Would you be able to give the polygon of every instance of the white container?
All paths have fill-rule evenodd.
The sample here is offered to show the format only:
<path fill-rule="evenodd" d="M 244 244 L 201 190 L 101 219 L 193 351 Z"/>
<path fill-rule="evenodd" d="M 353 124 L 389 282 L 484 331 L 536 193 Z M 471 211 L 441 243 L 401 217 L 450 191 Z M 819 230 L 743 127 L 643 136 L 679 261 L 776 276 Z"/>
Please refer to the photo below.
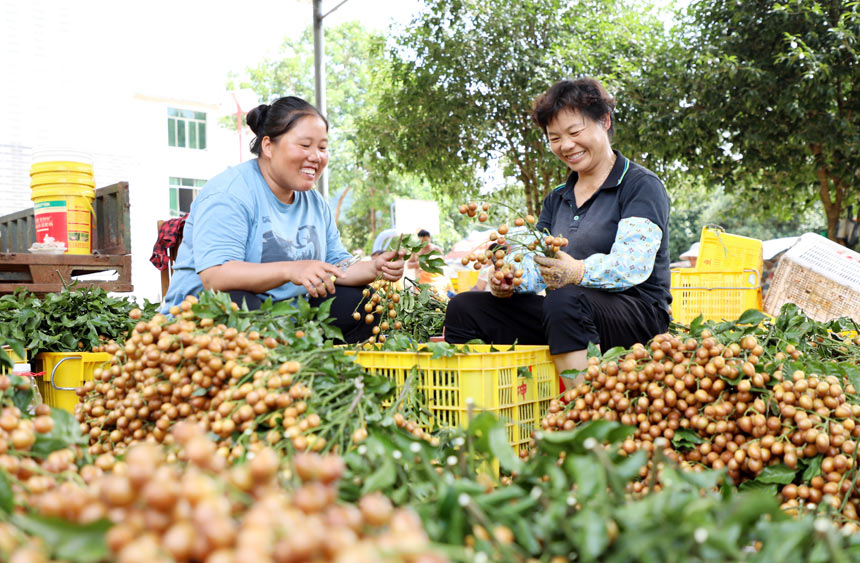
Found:
<path fill-rule="evenodd" d="M 90 153 L 72 148 L 54 147 L 48 147 L 40 149 L 34 150 L 31 157 L 31 164 L 35 164 L 43 162 L 74 162 L 92 165 L 93 159 Z"/>
<path fill-rule="evenodd" d="M 817 234 L 807 233 L 800 237 L 797 243 L 783 255 L 774 274 L 774 278 L 766 297 L 764 307 L 767 313 L 774 316 L 778 315 L 783 303 L 793 303 L 800 307 L 810 318 L 822 322 L 846 316 L 860 323 L 860 254 Z"/>

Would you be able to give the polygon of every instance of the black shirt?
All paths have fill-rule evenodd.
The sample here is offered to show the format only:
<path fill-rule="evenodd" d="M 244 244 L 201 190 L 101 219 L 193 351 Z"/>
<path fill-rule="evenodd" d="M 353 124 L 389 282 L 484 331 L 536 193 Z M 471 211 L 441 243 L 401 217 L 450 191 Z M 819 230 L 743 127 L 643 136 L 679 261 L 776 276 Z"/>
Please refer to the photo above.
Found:
<path fill-rule="evenodd" d="M 594 254 L 609 254 L 616 237 L 619 221 L 624 218 L 637 217 L 648 219 L 662 230 L 662 240 L 656 256 L 653 271 L 647 280 L 625 291 L 667 311 L 671 301 L 670 287 L 668 218 L 669 214 L 669 199 L 663 183 L 653 172 L 629 160 L 615 150 L 617 159 L 605 182 L 582 206 L 576 206 L 574 190 L 579 175 L 572 171 L 565 184 L 557 188 L 545 198 L 537 225 L 539 230 L 566 237 L 570 243 L 563 250 L 578 260 L 583 260 Z"/>

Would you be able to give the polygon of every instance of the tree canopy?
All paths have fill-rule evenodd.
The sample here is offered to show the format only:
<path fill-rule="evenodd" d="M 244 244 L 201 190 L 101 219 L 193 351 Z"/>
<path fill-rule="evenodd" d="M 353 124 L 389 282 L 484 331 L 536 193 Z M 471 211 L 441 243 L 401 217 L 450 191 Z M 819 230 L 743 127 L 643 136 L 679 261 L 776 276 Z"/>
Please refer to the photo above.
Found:
<path fill-rule="evenodd" d="M 860 202 L 858 179 L 860 160 L 860 9 L 857 2 L 796 0 L 755 0 L 739 2 L 727 0 L 699 0 L 692 2 L 686 16 L 660 49 L 651 54 L 643 79 L 627 85 L 639 134 L 650 139 L 652 155 L 702 176 L 732 192 L 739 192 L 760 208 L 759 218 L 789 218 L 820 198 L 827 220 L 829 237 L 835 239 L 837 223 L 847 205 Z"/>
<path fill-rule="evenodd" d="M 513 3 L 506 0 L 426 0 L 422 14 L 393 43 L 391 80 L 382 87 L 381 111 L 362 123 L 368 134 L 363 137 L 362 151 L 381 156 L 389 165 L 420 173 L 442 190 L 452 193 L 473 190 L 483 182 L 481 174 L 492 164 L 500 164 L 507 175 L 517 179 L 524 189 L 526 205 L 531 212 L 538 211 L 544 194 L 564 180 L 567 170 L 551 154 L 540 131 L 530 120 L 531 100 L 561 78 L 590 75 L 600 78 L 612 88 L 625 76 L 639 72 L 637 60 L 649 49 L 649 40 L 663 30 L 658 22 L 644 15 L 637 5 L 606 0 L 590 0 L 574 3 L 558 0 L 533 0 Z"/>
<path fill-rule="evenodd" d="M 395 196 L 436 199 L 442 211 L 444 242 L 453 242 L 463 224 L 457 213 L 444 213 L 469 198 L 488 193 L 537 213 L 544 194 L 563 181 L 568 171 L 551 153 L 542 134 L 530 119 L 531 101 L 558 79 L 589 75 L 602 80 L 617 99 L 615 148 L 658 173 L 673 196 L 673 237 L 682 232 L 676 247 L 697 235 L 704 220 L 765 238 L 811 227 L 810 213 L 825 213 L 830 238 L 847 207 L 860 203 L 860 100 L 858 89 L 859 2 L 798 0 L 693 0 L 671 30 L 654 17 L 647 1 L 628 3 L 615 0 L 425 0 L 422 12 L 400 32 L 387 38 L 352 23 L 326 29 L 328 112 L 332 127 L 331 202 L 347 245 L 369 247 L 375 233 L 390 226 L 385 212 Z M 312 40 L 310 28 L 299 40 L 285 40 L 281 52 L 249 70 L 242 85 L 254 88 L 264 99 L 293 93 L 312 100 Z M 744 219 L 758 224 L 743 229 Z"/>
<path fill-rule="evenodd" d="M 454 206 L 451 196 L 436 193 L 428 183 L 414 174 L 385 166 L 377 155 L 360 153 L 357 146 L 367 132 L 359 125 L 381 110 L 379 89 L 387 80 L 389 65 L 383 35 L 364 28 L 355 21 L 326 28 L 327 117 L 330 123 L 330 201 L 346 248 L 362 248 L 369 252 L 376 233 L 391 226 L 388 210 L 395 197 L 438 200 L 441 208 Z M 314 103 L 312 30 L 308 29 L 297 39 L 285 39 L 278 53 L 245 70 L 241 75 L 235 74 L 229 78 L 228 88 L 244 87 L 251 88 L 266 102 L 287 95 L 296 95 Z M 457 229 L 465 219 L 443 215 L 441 221 L 443 229 L 438 240 L 442 243 L 451 243 L 458 238 Z"/>

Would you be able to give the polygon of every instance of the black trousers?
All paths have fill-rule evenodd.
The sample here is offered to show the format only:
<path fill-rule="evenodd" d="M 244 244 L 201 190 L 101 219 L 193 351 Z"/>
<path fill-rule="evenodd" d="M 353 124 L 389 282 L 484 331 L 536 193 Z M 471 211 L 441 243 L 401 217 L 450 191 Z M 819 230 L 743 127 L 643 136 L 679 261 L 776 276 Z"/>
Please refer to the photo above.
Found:
<path fill-rule="evenodd" d="M 326 300 L 333 299 L 330 312 L 333 325 L 341 329 L 346 343 L 354 343 L 363 341 L 371 337 L 373 324 L 365 324 L 364 319 L 363 307 L 365 300 L 362 293 L 366 286 L 357 287 L 343 286 L 337 285 L 335 295 L 322 298 L 305 297 L 311 306 L 318 307 Z M 248 291 L 236 290 L 229 292 L 232 301 L 240 305 L 245 302 L 249 310 L 259 309 L 263 302 L 258 295 Z M 357 322 L 352 316 L 355 309 L 362 313 L 361 317 Z"/>
<path fill-rule="evenodd" d="M 625 292 L 611 292 L 577 286 L 567 286 L 556 290 L 548 291 L 546 297 L 533 294 L 515 294 L 508 298 L 498 298 L 487 292 L 470 291 L 458 294 L 448 304 L 445 321 L 445 340 L 450 343 L 463 343 L 476 339 L 495 344 L 549 345 L 551 354 L 558 354 L 587 349 L 589 341 L 600 345 L 603 352 L 615 346 L 631 347 L 636 342 L 645 343 L 655 336 L 668 330 L 669 317 L 667 312 Z"/>

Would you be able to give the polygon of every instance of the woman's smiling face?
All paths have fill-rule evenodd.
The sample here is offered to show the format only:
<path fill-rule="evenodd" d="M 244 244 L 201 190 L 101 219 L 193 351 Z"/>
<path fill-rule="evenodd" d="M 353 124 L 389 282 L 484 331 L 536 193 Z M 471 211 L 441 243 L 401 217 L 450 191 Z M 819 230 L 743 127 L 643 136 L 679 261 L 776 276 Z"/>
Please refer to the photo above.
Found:
<path fill-rule="evenodd" d="M 273 142 L 269 137 L 264 138 L 262 147 L 263 153 L 270 158 L 270 174 L 280 190 L 289 195 L 291 201 L 293 191 L 311 191 L 329 161 L 327 128 L 325 123 L 319 116 L 309 115 L 299 119 L 289 131 L 279 136 Z"/>
<path fill-rule="evenodd" d="M 589 118 L 579 111 L 566 109 L 557 114 L 547 126 L 547 135 L 552 152 L 572 170 L 580 174 L 587 173 L 596 169 L 606 158 L 612 155 L 608 132 L 610 122 L 608 116 L 602 120 L 596 121 Z"/>

